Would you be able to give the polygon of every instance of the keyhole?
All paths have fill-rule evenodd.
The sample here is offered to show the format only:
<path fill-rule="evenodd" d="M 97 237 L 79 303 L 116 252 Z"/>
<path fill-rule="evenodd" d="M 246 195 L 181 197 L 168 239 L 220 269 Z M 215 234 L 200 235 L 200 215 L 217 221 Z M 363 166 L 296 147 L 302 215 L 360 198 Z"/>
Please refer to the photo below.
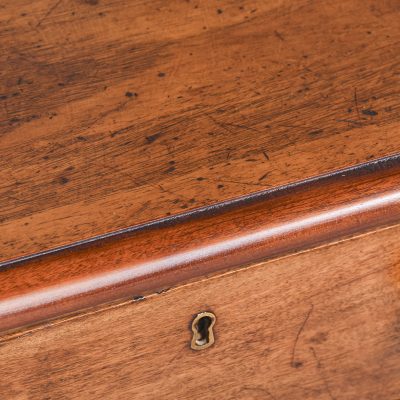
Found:
<path fill-rule="evenodd" d="M 214 342 L 214 338 L 213 327 L 215 323 L 216 319 L 215 314 L 208 312 L 204 312 L 197 314 L 192 323 L 193 337 L 191 343 L 191 348 L 195 350 L 201 350 L 210 347 Z"/>

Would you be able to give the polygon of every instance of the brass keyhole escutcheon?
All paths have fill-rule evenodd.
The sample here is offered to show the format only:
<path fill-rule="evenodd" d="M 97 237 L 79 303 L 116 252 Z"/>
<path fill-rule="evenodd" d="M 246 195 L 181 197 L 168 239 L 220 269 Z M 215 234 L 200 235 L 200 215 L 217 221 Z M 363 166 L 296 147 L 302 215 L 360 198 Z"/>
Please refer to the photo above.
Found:
<path fill-rule="evenodd" d="M 202 350 L 207 348 L 213 345 L 215 340 L 214 335 L 213 328 L 216 322 L 216 318 L 214 314 L 210 312 L 202 312 L 197 314 L 192 323 L 192 327 L 193 335 L 191 343 L 191 348 L 194 350 Z"/>

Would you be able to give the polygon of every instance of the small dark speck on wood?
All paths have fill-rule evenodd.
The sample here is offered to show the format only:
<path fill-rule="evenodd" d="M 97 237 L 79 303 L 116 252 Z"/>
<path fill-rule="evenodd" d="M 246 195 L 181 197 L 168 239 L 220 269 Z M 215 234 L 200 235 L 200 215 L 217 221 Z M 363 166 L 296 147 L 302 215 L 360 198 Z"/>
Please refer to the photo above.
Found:
<path fill-rule="evenodd" d="M 316 136 L 323 133 L 323 130 L 322 129 L 319 129 L 309 132 L 309 136 Z"/>
<path fill-rule="evenodd" d="M 61 177 L 60 179 L 60 183 L 63 184 L 63 185 L 68 183 L 69 181 L 69 179 L 65 177 Z"/>
<path fill-rule="evenodd" d="M 167 74 L 163 72 L 159 72 L 158 75 L 158 77 L 165 77 L 166 75 Z"/>
<path fill-rule="evenodd" d="M 146 139 L 146 141 L 150 144 L 154 142 L 156 140 L 161 136 L 161 133 L 155 133 L 157 134 L 147 136 Z"/>
<path fill-rule="evenodd" d="M 274 33 L 277 38 L 282 41 L 283 41 L 285 40 L 282 34 L 279 32 L 275 30 Z"/>
<path fill-rule="evenodd" d="M 375 111 L 371 109 L 365 109 L 361 111 L 362 113 L 362 114 L 370 116 L 374 116 L 378 115 L 378 112 Z"/>

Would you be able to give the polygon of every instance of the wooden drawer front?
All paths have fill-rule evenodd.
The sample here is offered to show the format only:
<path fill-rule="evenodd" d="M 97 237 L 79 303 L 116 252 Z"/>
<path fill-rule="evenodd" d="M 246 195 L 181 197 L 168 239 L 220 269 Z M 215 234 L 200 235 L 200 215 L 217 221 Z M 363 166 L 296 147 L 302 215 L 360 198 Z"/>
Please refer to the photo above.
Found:
<path fill-rule="evenodd" d="M 400 227 L 396 226 L 324 247 L 256 265 L 182 286 L 132 302 L 127 302 L 3 337 L 0 348 L 1 368 L 0 394 L 2 399 L 300 399 L 397 399 L 400 392 L 400 308 L 399 304 L 400 260 Z M 190 325 L 194 315 L 201 311 L 212 311 L 216 314 L 215 345 L 201 351 L 190 350 L 191 331 Z"/>

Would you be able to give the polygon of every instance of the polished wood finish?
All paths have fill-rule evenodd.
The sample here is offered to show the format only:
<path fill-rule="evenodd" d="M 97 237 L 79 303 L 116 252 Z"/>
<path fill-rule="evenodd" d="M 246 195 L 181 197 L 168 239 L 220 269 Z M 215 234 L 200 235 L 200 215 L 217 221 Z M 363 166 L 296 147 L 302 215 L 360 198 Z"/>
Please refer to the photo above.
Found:
<path fill-rule="evenodd" d="M 312 247 L 358 233 L 400 222 L 400 157 L 393 157 L 336 174 L 251 197 L 181 218 L 104 238 L 24 261 L 4 264 L 0 273 L 0 330 L 7 330 L 124 298 L 139 297 L 151 292 L 163 290 L 191 279 L 280 255 Z"/>
<path fill-rule="evenodd" d="M 105 233 L 314 176 L 398 152 L 400 148 L 399 67 L 400 55 L 399 0 L 295 0 L 268 1 L 262 0 L 183 1 L 91 0 L 1 0 L 0 10 L 0 261 L 46 250 Z"/>
<path fill-rule="evenodd" d="M 0 343 L 0 390 L 3 399 L 93 399 L 140 400 L 160 399 L 289 400 L 397 400 L 400 392 L 399 334 L 400 324 L 400 225 L 352 239 L 197 282 L 169 291 L 58 322 L 4 337 Z M 218 319 L 215 325 L 215 344 L 206 350 L 194 351 L 190 349 L 192 319 L 199 311 L 213 311 Z"/>

